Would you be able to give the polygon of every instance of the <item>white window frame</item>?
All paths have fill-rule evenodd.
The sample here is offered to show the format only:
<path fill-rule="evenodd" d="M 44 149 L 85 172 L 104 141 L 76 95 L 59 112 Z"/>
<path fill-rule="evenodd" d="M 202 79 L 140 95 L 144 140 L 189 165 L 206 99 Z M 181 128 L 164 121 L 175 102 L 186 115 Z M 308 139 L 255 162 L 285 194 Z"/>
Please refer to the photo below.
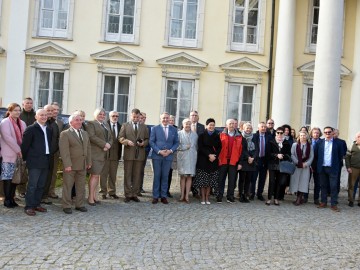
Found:
<path fill-rule="evenodd" d="M 126 122 L 129 118 L 129 113 L 131 109 L 130 105 L 130 97 L 131 81 L 131 77 L 132 76 L 119 74 L 103 73 L 102 84 L 103 84 L 102 89 L 101 97 L 100 106 L 101 107 L 105 108 L 103 104 L 104 97 L 105 83 L 105 77 L 107 76 L 111 77 L 115 77 L 115 83 L 113 109 L 112 107 L 109 111 L 105 111 L 108 113 L 113 110 L 117 111 L 118 93 L 119 78 L 128 78 L 129 80 L 129 87 L 127 97 L 128 95 L 128 103 L 125 109 L 122 113 L 118 111 L 119 115 L 123 115 L 125 111 L 127 117 L 126 118 L 124 122 Z"/>
<path fill-rule="evenodd" d="M 96 102 L 95 106 L 97 107 L 101 107 L 103 103 L 103 96 L 105 76 L 107 75 L 111 76 L 128 77 L 130 78 L 129 85 L 128 106 L 127 110 L 128 120 L 130 120 L 129 118 L 131 114 L 131 110 L 135 107 L 135 102 L 136 82 L 137 72 L 136 68 L 128 69 L 116 68 L 110 67 L 106 67 L 105 68 L 103 64 L 98 64 L 97 93 Z"/>
<path fill-rule="evenodd" d="M 228 36 L 227 47 L 227 51 L 239 51 L 253 53 L 264 53 L 265 31 L 266 9 L 266 0 L 259 0 L 258 5 L 258 18 L 256 44 L 252 44 L 244 42 L 244 43 L 233 42 L 233 35 L 235 16 L 236 9 L 235 0 L 229 1 L 230 5 L 229 10 Z M 247 12 L 249 4 L 249 0 L 246 0 L 245 9 Z M 245 30 L 247 27 L 247 15 L 244 19 L 245 25 Z M 246 35 L 244 35 L 245 39 L 246 41 Z"/>
<path fill-rule="evenodd" d="M 122 28 L 122 24 L 121 20 L 120 20 L 119 33 L 107 33 L 108 17 L 108 13 L 110 2 L 110 0 L 103 0 L 103 18 L 101 28 L 101 39 L 103 42 L 118 43 L 126 43 L 131 44 L 138 45 L 140 41 L 140 26 L 141 12 L 142 0 L 135 0 L 134 17 L 133 30 L 133 34 L 122 34 L 121 32 Z M 124 0 L 120 0 L 120 17 L 121 19 L 123 15 L 124 5 Z"/>
<path fill-rule="evenodd" d="M 198 49 L 202 48 L 203 44 L 204 21 L 205 9 L 205 0 L 198 0 L 197 9 L 196 35 L 196 39 L 187 39 L 184 37 L 185 29 L 185 24 L 183 24 L 183 35 L 181 38 L 177 38 L 171 37 L 171 30 L 172 16 L 173 4 L 175 0 L 167 0 L 166 21 L 165 28 L 164 47 L 181 47 Z M 184 0 L 184 6 L 186 5 L 188 0 Z M 185 12 L 186 15 L 186 8 L 184 8 Z"/>
<path fill-rule="evenodd" d="M 307 126 L 311 126 L 311 117 L 310 119 L 310 123 L 306 123 L 308 103 L 308 95 L 310 87 L 312 90 L 312 98 L 313 100 L 314 88 L 312 84 L 304 84 L 303 97 L 302 121 L 302 125 Z M 312 109 L 312 105 L 311 103 L 311 107 Z"/>
<path fill-rule="evenodd" d="M 32 35 L 33 37 L 42 38 L 50 38 L 59 39 L 72 40 L 73 32 L 74 9 L 75 4 L 75 0 L 68 0 L 67 26 L 67 29 L 56 29 L 55 27 L 55 23 L 54 21 L 53 28 L 49 29 L 44 29 L 41 27 L 42 13 L 41 11 L 42 5 L 43 0 L 35 0 L 35 11 L 33 23 L 33 31 Z M 53 0 L 57 2 L 59 0 Z"/>
<path fill-rule="evenodd" d="M 316 51 L 316 43 L 312 43 L 312 30 L 314 26 L 313 22 L 314 18 L 314 10 L 318 8 L 320 13 L 320 4 L 319 2 L 319 7 L 314 7 L 314 0 L 309 0 L 308 16 L 308 20 L 307 39 L 307 46 L 306 51 L 310 53 L 315 53 Z M 318 25 L 315 26 L 318 27 Z M 317 33 L 318 35 L 318 32 Z"/>
<path fill-rule="evenodd" d="M 50 104 L 55 101 L 57 102 L 59 101 L 53 100 L 54 92 L 54 87 L 53 89 L 54 82 L 53 78 L 54 78 L 53 74 L 56 73 L 63 73 L 64 75 L 64 80 L 63 85 L 65 82 L 65 70 L 59 70 L 41 69 L 37 69 L 36 72 L 36 92 L 35 96 L 36 106 L 34 107 L 38 108 L 36 109 L 43 108 L 45 105 Z M 49 90 L 48 100 L 44 106 L 39 106 L 38 102 L 39 102 L 38 98 L 40 83 L 40 72 L 48 72 L 50 73 L 49 78 L 49 87 L 48 92 Z M 63 102 L 59 104 L 62 112 L 63 108 Z M 63 87 L 63 96 L 62 100 L 64 100 L 64 84 Z"/>

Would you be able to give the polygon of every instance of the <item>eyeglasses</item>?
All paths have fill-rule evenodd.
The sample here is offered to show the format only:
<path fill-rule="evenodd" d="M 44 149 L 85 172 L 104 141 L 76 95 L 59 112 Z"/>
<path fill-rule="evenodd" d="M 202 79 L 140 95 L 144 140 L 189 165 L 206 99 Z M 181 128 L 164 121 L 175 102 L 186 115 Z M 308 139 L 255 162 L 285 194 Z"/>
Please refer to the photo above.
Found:
<path fill-rule="evenodd" d="M 114 115 L 110 117 L 117 118 L 120 116 Z"/>
<path fill-rule="evenodd" d="M 324 132 L 324 134 L 331 134 L 333 132 L 331 131 L 328 131 Z"/>
<path fill-rule="evenodd" d="M 276 134 L 283 134 L 283 132 L 276 132 Z"/>

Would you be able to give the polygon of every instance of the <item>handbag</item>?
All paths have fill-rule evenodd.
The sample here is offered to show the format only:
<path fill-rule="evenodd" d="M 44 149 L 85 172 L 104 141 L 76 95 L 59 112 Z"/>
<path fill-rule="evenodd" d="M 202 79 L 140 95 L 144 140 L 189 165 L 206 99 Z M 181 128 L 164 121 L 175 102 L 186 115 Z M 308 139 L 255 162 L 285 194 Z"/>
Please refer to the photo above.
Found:
<path fill-rule="evenodd" d="M 12 179 L 12 183 L 15 184 L 20 184 L 25 183 L 28 176 L 26 168 L 26 162 L 22 160 L 24 159 L 18 157 L 15 164 L 16 164 L 16 166 Z"/>
<path fill-rule="evenodd" d="M 295 164 L 289 161 L 280 161 L 279 164 L 279 169 L 281 173 L 290 174 L 290 175 L 294 174 L 294 173 L 296 169 L 296 168 Z"/>

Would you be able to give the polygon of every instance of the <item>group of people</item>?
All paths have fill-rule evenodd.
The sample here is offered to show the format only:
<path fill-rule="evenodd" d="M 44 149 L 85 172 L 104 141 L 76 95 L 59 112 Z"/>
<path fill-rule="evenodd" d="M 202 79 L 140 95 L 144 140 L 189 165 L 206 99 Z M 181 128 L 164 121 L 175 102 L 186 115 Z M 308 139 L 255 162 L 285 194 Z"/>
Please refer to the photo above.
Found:
<path fill-rule="evenodd" d="M 16 168 L 16 160 L 20 158 L 27 162 L 28 180 L 26 185 L 18 185 L 19 196 L 25 195 L 25 212 L 29 217 L 48 210 L 41 204 L 51 204 L 50 198 L 58 198 L 55 192 L 55 185 L 59 159 L 61 157 L 63 168 L 62 205 L 64 213 L 71 214 L 73 203 L 76 211 L 87 212 L 86 204 L 93 206 L 100 204 L 99 193 L 102 200 L 109 198 L 120 199 L 116 192 L 116 183 L 119 160 L 123 157 L 124 169 L 124 202 L 139 202 L 143 192 L 144 170 L 150 152 L 154 174 L 153 179 L 152 204 L 168 204 L 169 191 L 172 169 L 177 168 L 180 179 L 180 202 L 190 203 L 189 196 L 192 191 L 194 197 L 198 197 L 203 205 L 211 204 L 209 195 L 214 194 L 217 203 L 222 203 L 225 196 L 228 203 L 235 203 L 235 189 L 238 187 L 240 202 L 247 203 L 256 198 L 266 204 L 279 206 L 288 186 L 288 192 L 296 194 L 294 205 L 298 206 L 308 201 L 310 179 L 314 178 L 314 203 L 320 208 L 327 208 L 327 196 L 331 196 L 331 210 L 338 211 L 338 195 L 340 188 L 340 175 L 344 157 L 349 175 L 349 206 L 353 206 L 360 169 L 360 132 L 356 135 L 356 139 L 351 149 L 347 151 L 346 142 L 338 138 L 338 130 L 328 127 L 323 128 L 324 139 L 320 128 L 314 127 L 309 133 L 306 127 L 301 128 L 298 135 L 288 124 L 275 128 L 273 119 L 258 123 L 258 130 L 254 132 L 252 124 L 239 122 L 235 119 L 228 119 L 223 130 L 216 130 L 216 124 L 213 118 L 206 119 L 205 126 L 199 123 L 198 111 L 191 111 L 189 117 L 182 120 L 182 127 L 178 128 L 174 125 L 174 117 L 165 112 L 160 115 L 160 124 L 151 128 L 146 125 L 146 113 L 134 108 L 130 115 L 130 121 L 122 124 L 118 123 L 119 113 L 115 111 L 109 112 L 109 119 L 106 121 L 106 111 L 102 108 L 97 108 L 94 113 L 94 120 L 85 123 L 85 113 L 79 110 L 71 114 L 67 126 L 58 118 L 59 106 L 56 102 L 34 112 L 31 98 L 25 98 L 22 110 L 19 104 L 11 103 L 5 116 L 0 125 L 0 141 L 2 161 L 1 170 L 1 179 L 4 195 L 4 206 L 10 208 L 19 206 L 15 200 L 15 192 L 17 185 L 12 183 L 12 178 Z M 297 166 L 293 175 L 282 172 L 280 164 L 284 161 L 290 161 Z M 267 200 L 263 195 L 267 174 L 269 178 Z M 85 190 L 87 174 L 89 175 L 87 200 Z"/>

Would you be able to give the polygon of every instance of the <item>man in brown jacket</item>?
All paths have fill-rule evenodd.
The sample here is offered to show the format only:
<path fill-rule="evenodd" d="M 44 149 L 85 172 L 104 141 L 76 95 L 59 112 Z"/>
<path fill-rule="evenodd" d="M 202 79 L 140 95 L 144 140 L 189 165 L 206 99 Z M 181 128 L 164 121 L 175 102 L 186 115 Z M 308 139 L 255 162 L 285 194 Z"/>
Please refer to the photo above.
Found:
<path fill-rule="evenodd" d="M 74 184 L 75 183 L 76 192 L 75 209 L 82 212 L 86 212 L 87 210 L 84 206 L 85 198 L 86 169 L 91 168 L 91 147 L 87 131 L 81 130 L 82 122 L 80 115 L 70 115 L 69 120 L 70 128 L 60 133 L 60 139 L 59 143 L 60 153 L 63 163 L 63 179 L 62 202 L 63 211 L 67 214 L 72 214 L 71 204 L 72 206 L 71 191 Z"/>
<path fill-rule="evenodd" d="M 149 136 L 147 127 L 143 124 L 139 123 L 140 110 L 134 108 L 131 113 L 131 121 L 123 124 L 120 131 L 119 138 L 120 143 L 124 145 L 124 153 L 123 157 L 124 161 L 124 187 L 125 201 L 126 203 L 132 200 L 136 202 L 140 201 L 136 195 L 140 192 L 141 182 L 141 173 L 143 165 L 145 158 L 145 148 L 148 144 Z"/>
<path fill-rule="evenodd" d="M 357 133 L 356 134 L 355 141 L 350 151 L 348 151 L 345 160 L 346 167 L 349 174 L 348 185 L 348 195 L 349 207 L 353 207 L 354 203 L 354 199 L 353 195 L 354 187 L 356 181 L 360 176 L 360 132 L 359 132 Z M 360 206 L 360 195 L 359 197 L 358 206 Z"/>

